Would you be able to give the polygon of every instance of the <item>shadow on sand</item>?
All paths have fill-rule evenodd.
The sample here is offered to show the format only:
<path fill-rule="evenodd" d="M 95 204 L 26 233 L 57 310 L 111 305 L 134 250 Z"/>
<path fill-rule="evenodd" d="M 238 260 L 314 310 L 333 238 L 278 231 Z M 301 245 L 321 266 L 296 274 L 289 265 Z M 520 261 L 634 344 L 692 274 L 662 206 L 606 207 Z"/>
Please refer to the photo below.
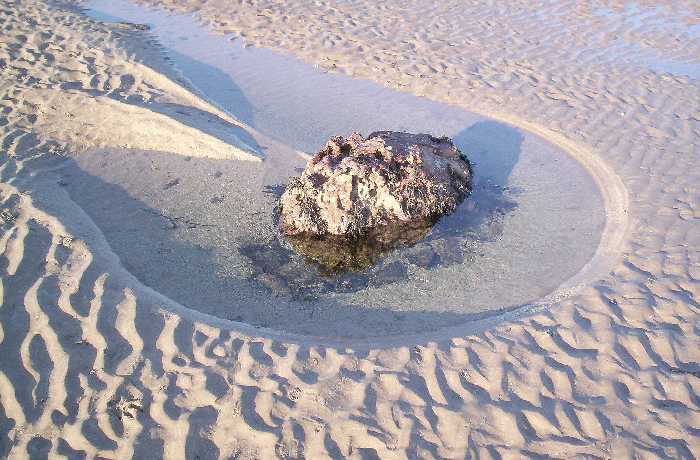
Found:
<path fill-rule="evenodd" d="M 254 128 L 253 110 L 252 106 L 244 94 L 228 74 L 215 67 L 189 57 L 170 48 L 166 48 L 154 38 L 146 25 L 131 23 L 122 18 L 101 13 L 98 19 L 117 28 L 126 39 L 120 39 L 116 36 L 122 46 L 142 64 L 178 83 L 213 105 L 234 117 L 244 124 Z M 206 119 L 207 123 L 199 123 L 196 128 L 225 142 L 242 147 L 264 158 L 263 149 L 249 132 L 220 118 L 216 115 L 193 107 L 169 103 L 145 103 L 139 98 L 123 96 L 122 91 L 133 84 L 133 77 L 127 75 L 121 77 L 121 86 L 105 92 L 92 88 L 72 87 L 70 89 L 86 91 L 94 95 L 108 96 L 121 102 L 140 106 L 168 116 L 182 123 L 192 125 L 192 116 Z M 197 86 L 183 79 L 183 75 L 197 75 Z M 135 47 L 133 43 L 149 43 L 148 47 Z M 216 94 L 216 104 L 205 95 Z M 154 54 L 154 51 L 165 51 L 167 55 Z M 63 8 L 74 10 L 75 6 L 67 5 Z M 85 14 L 89 10 L 82 8 L 77 9 Z"/>

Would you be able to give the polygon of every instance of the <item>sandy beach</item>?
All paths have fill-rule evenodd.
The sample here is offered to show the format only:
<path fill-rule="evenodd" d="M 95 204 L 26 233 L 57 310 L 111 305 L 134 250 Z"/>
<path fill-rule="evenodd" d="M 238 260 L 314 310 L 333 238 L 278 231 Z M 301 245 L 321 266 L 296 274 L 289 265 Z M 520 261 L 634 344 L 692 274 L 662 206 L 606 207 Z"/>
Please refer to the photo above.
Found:
<path fill-rule="evenodd" d="M 168 0 L 13 1 L 0 4 L 0 225 L 0 458 L 247 458 L 494 458 L 696 459 L 700 453 L 700 7 L 695 1 L 537 1 L 351 2 Z M 276 229 L 275 206 L 285 184 L 332 135 L 385 129 L 446 135 L 474 161 L 475 187 L 470 197 L 418 244 L 393 250 L 365 271 L 329 277 L 289 248 Z"/>

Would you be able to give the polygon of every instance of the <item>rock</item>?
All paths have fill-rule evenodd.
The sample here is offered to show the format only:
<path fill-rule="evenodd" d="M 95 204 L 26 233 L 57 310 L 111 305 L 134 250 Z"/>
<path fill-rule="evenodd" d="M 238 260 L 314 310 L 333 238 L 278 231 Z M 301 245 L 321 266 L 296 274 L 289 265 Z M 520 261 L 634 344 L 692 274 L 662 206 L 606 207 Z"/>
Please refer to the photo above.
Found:
<path fill-rule="evenodd" d="M 429 233 L 432 223 L 428 225 L 420 222 L 401 225 L 393 223 L 370 230 L 360 237 L 350 237 L 335 235 L 318 236 L 305 234 L 288 236 L 287 240 L 294 251 L 311 261 L 319 265 L 321 273 L 325 275 L 336 275 L 344 273 L 361 271 L 376 264 L 381 256 L 391 249 L 401 245 L 409 245 L 421 240 Z"/>
<path fill-rule="evenodd" d="M 428 234 L 432 226 L 441 216 L 451 213 L 471 191 L 472 175 L 470 163 L 447 137 L 438 138 L 425 134 L 413 134 L 398 132 L 382 131 L 373 133 L 366 139 L 356 132 L 346 138 L 335 137 L 328 141 L 325 147 L 311 159 L 301 176 L 292 179 L 280 199 L 280 231 L 288 236 L 295 250 L 315 260 L 332 271 L 358 270 L 372 265 L 379 253 L 402 244 L 413 244 Z"/>
<path fill-rule="evenodd" d="M 287 235 L 307 234 L 321 236 L 328 234 L 352 237 L 362 236 L 372 229 L 398 222 L 413 223 L 436 219 L 453 211 L 471 190 L 471 165 L 448 138 L 438 138 L 428 135 L 384 131 L 373 133 L 366 139 L 354 132 L 346 139 L 339 137 L 332 138 L 321 151 L 312 158 L 301 176 L 291 180 L 281 198 L 281 231 Z"/>

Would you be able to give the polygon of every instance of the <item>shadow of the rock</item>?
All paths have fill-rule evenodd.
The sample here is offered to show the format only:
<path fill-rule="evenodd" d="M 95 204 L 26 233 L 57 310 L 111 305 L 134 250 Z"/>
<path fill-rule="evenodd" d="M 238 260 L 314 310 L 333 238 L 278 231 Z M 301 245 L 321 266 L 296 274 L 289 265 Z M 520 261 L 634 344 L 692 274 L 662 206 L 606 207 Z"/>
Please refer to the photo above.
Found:
<path fill-rule="evenodd" d="M 480 121 L 454 135 L 453 141 L 460 150 L 468 155 L 475 168 L 475 180 L 483 182 L 488 181 L 499 187 L 505 187 L 512 172 L 520 157 L 523 138 L 522 134 L 515 128 L 495 121 Z"/>

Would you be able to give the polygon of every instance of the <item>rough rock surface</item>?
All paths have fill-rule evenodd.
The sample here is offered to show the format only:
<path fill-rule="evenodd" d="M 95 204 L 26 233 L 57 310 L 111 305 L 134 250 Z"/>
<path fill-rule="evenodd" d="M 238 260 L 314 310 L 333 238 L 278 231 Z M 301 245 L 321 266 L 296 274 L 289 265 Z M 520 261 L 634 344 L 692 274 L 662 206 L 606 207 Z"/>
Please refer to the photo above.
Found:
<path fill-rule="evenodd" d="M 471 190 L 472 175 L 470 163 L 447 137 L 437 138 L 426 134 L 381 131 L 370 134 L 366 139 L 356 132 L 345 138 L 335 137 L 328 141 L 324 148 L 311 159 L 301 176 L 291 180 L 281 198 L 280 207 L 280 226 L 282 233 L 289 236 L 342 237 L 356 240 L 369 237 L 381 246 L 391 245 L 393 240 L 400 238 L 402 228 L 428 228 L 441 216 L 452 212 Z"/>

